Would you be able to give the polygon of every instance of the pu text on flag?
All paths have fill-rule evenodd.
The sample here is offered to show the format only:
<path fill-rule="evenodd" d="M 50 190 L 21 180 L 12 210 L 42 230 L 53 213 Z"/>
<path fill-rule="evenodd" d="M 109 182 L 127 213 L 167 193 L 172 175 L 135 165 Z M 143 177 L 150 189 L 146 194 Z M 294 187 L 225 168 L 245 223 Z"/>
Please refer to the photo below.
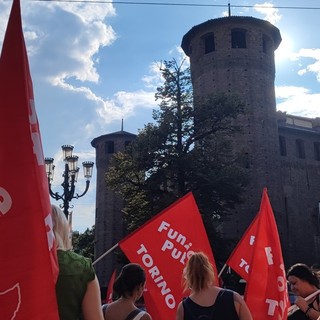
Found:
<path fill-rule="evenodd" d="M 0 319 L 22 320 L 29 319 L 44 319 L 55 320 L 59 319 L 55 291 L 55 282 L 58 270 L 53 235 L 50 202 L 39 128 L 34 101 L 32 84 L 23 33 L 19 0 L 14 0 L 3 44 L 0 60 L 0 140 L 0 272 L 1 276 L 0 287 Z"/>
<path fill-rule="evenodd" d="M 182 299 L 183 293 L 181 282 L 183 269 L 190 255 L 194 252 L 201 251 L 207 254 L 215 269 L 215 274 L 217 275 L 214 258 L 202 220 L 192 193 L 188 194 L 160 213 L 137 230 L 121 241 L 119 245 L 131 262 L 139 263 L 143 266 L 147 274 L 147 290 L 144 295 L 146 306 L 148 311 L 154 320 L 169 319 L 174 319 L 177 306 Z"/>

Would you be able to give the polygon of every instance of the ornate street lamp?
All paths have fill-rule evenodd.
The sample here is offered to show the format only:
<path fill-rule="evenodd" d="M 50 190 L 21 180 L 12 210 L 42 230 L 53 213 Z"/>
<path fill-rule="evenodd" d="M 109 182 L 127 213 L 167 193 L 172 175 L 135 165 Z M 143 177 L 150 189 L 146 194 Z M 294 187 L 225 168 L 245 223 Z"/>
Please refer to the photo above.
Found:
<path fill-rule="evenodd" d="M 75 193 L 75 185 L 77 182 L 79 170 L 78 163 L 78 156 L 72 155 L 73 149 L 74 147 L 70 145 L 63 145 L 62 148 L 63 155 L 63 159 L 65 163 L 65 168 L 64 172 L 62 176 L 64 178 L 62 185 L 63 189 L 63 193 L 53 192 L 51 188 L 51 184 L 53 179 L 55 166 L 53 165 L 54 159 L 52 158 L 45 158 L 46 173 L 47 175 L 49 187 L 49 192 L 51 197 L 56 200 L 62 200 L 63 202 L 62 209 L 68 220 L 69 212 L 69 208 L 74 206 L 70 206 L 69 203 L 73 199 L 77 199 L 85 195 L 89 188 L 90 183 L 90 179 L 92 176 L 92 172 L 94 163 L 91 161 L 86 161 L 82 163 L 83 166 L 84 176 L 86 180 L 86 186 L 84 192 L 81 194 Z"/>

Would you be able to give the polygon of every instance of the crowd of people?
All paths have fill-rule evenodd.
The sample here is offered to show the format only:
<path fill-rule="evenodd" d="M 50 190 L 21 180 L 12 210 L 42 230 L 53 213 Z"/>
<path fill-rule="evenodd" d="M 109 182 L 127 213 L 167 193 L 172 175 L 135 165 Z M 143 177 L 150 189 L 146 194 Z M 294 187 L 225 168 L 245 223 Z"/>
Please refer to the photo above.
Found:
<path fill-rule="evenodd" d="M 59 274 L 56 286 L 56 293 L 60 320 L 140 320 L 152 320 L 151 314 L 137 307 L 136 302 L 142 297 L 146 283 L 146 274 L 144 270 L 139 264 L 131 263 L 124 266 L 114 283 L 113 291 L 117 298 L 111 303 L 102 307 L 99 284 L 94 269 L 90 260 L 72 251 L 72 239 L 69 224 L 64 214 L 59 207 L 52 205 L 53 230 L 55 234 L 59 267 Z M 211 264 L 207 256 L 201 252 L 194 252 L 187 262 L 182 275 L 185 290 L 190 294 L 179 303 L 176 314 L 176 320 L 212 319 L 219 320 L 253 320 L 252 316 L 246 302 L 237 292 L 215 286 L 214 281 L 215 275 Z M 295 308 L 289 309 L 288 320 L 320 320 L 320 274 L 301 262 L 292 266 L 287 273 L 287 277 L 290 289 L 295 296 Z"/>

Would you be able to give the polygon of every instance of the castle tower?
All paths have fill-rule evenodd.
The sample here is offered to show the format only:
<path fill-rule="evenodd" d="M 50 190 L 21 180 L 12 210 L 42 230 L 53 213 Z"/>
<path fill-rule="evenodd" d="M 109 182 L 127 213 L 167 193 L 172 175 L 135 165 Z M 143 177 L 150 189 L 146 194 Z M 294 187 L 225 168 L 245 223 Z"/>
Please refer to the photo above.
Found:
<path fill-rule="evenodd" d="M 231 220 L 223 223 L 223 232 L 226 237 L 230 236 L 240 238 L 258 211 L 260 204 L 263 188 L 267 187 L 271 203 L 273 207 L 278 224 L 285 227 L 285 219 L 282 201 L 280 196 L 281 190 L 281 185 L 279 157 L 279 138 L 274 85 L 275 73 L 274 53 L 281 41 L 281 36 L 279 30 L 269 22 L 251 17 L 231 16 L 210 20 L 194 27 L 184 35 L 181 46 L 190 59 L 194 96 L 204 97 L 209 94 L 222 92 L 234 94 L 238 94 L 246 105 L 246 113 L 237 118 L 237 124 L 242 129 L 232 137 L 233 148 L 239 154 L 250 177 L 251 181 L 244 195 L 245 202 L 237 206 L 232 214 Z M 279 231 L 283 237 L 287 237 L 287 230 L 284 228 Z"/>
<path fill-rule="evenodd" d="M 124 226 L 122 216 L 123 201 L 120 196 L 108 188 L 105 179 L 105 174 L 108 169 L 110 161 L 114 153 L 124 150 L 126 146 L 136 138 L 136 135 L 121 130 L 121 131 L 103 135 L 92 140 L 91 144 L 96 150 L 96 163 L 97 171 L 96 194 L 95 241 L 95 260 L 116 244 L 124 237 Z M 95 268 L 100 285 L 103 291 L 107 286 L 110 278 L 116 266 L 115 255 L 112 252 L 106 256 L 95 265 Z"/>

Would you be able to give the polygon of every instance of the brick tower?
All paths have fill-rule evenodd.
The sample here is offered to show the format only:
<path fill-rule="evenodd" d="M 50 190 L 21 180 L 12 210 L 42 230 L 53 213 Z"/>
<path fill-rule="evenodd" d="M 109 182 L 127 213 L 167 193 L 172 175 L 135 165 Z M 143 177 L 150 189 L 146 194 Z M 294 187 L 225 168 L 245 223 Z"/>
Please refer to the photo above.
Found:
<path fill-rule="evenodd" d="M 270 199 L 279 225 L 284 226 L 283 206 L 280 195 L 281 185 L 279 157 L 279 138 L 274 84 L 275 72 L 274 52 L 281 42 L 281 36 L 279 30 L 269 22 L 251 17 L 231 16 L 210 20 L 194 27 L 184 35 L 181 46 L 190 59 L 194 96 L 203 96 L 221 92 L 238 94 L 246 105 L 246 113 L 238 117 L 237 123 L 242 130 L 232 137 L 233 148 L 240 156 L 251 179 L 244 196 L 245 202 L 237 206 L 232 214 L 230 221 L 224 222 L 222 230 L 225 237 L 241 237 L 243 233 L 259 209 L 263 188 L 267 186 Z M 282 237 L 286 237 L 287 229 L 281 228 Z"/>
<path fill-rule="evenodd" d="M 100 136 L 92 140 L 91 144 L 96 150 L 96 163 L 97 171 L 96 194 L 95 236 L 96 240 L 95 247 L 95 260 L 116 244 L 124 237 L 124 226 L 122 216 L 123 201 L 116 193 L 108 188 L 105 179 L 105 173 L 107 172 L 111 158 L 115 152 L 123 151 L 128 144 L 135 139 L 136 135 L 121 130 L 116 132 Z M 115 256 L 112 252 L 96 263 L 95 268 L 100 285 L 103 291 L 107 286 L 111 275 L 116 266 Z"/>

